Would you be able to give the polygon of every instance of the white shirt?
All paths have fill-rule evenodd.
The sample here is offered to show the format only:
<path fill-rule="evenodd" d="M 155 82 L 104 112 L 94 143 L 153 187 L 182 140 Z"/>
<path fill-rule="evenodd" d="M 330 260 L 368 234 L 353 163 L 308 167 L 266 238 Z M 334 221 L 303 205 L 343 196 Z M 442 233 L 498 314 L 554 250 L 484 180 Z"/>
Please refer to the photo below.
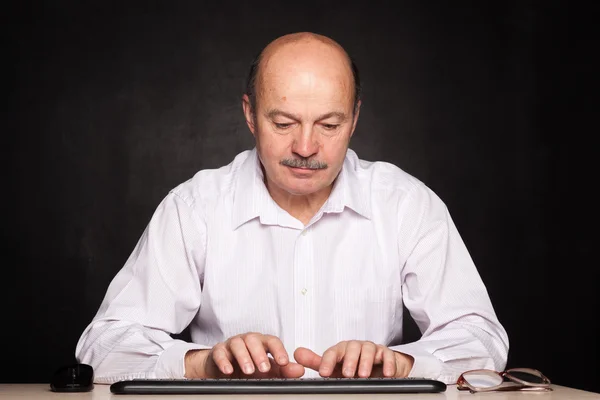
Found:
<path fill-rule="evenodd" d="M 191 349 L 205 349 L 240 333 L 257 332 L 279 336 L 291 358 L 296 347 L 304 346 L 320 354 L 342 340 L 369 340 L 416 358 L 410 376 L 424 376 L 454 384 L 460 372 L 478 368 L 505 369 L 509 338 L 496 316 L 485 287 L 444 203 L 426 185 L 390 163 L 363 161 L 350 149 L 327 201 L 306 226 L 278 206 L 267 192 L 256 149 L 240 153 L 231 164 L 216 170 L 203 170 L 170 192 L 157 209 L 128 261 L 112 281 L 96 316 L 83 333 L 76 347 L 77 360 L 94 366 L 96 383 L 106 383 L 135 378 L 184 378 L 184 354 Z M 421 340 L 401 345 L 404 303 L 422 332 Z M 189 325 L 193 344 L 170 338 L 170 333 L 179 333 Z M 319 374 L 308 369 L 305 377 Z"/>

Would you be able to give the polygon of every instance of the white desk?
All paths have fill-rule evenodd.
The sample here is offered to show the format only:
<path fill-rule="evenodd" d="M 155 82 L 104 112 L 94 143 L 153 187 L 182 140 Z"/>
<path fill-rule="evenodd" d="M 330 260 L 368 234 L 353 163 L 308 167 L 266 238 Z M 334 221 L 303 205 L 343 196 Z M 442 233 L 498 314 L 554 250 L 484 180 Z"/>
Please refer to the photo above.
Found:
<path fill-rule="evenodd" d="M 501 392 L 474 394 L 457 390 L 455 385 L 449 385 L 445 392 L 437 394 L 386 394 L 376 395 L 372 394 L 356 395 L 341 394 L 337 395 L 183 395 L 115 395 L 110 393 L 109 386 L 96 384 L 93 392 L 81 393 L 55 393 L 50 391 L 48 384 L 0 384 L 0 400 L 47 399 L 54 400 L 58 399 L 73 400 L 104 400 L 108 399 L 131 400 L 137 399 L 152 400 L 182 399 L 187 400 L 199 399 L 208 400 L 258 399 L 280 400 L 363 400 L 371 399 L 382 400 L 406 400 L 410 399 L 453 400 L 527 400 L 531 399 L 540 400 L 600 400 L 600 394 L 573 389 L 553 384 L 553 391 L 544 393 L 508 392 Z"/>

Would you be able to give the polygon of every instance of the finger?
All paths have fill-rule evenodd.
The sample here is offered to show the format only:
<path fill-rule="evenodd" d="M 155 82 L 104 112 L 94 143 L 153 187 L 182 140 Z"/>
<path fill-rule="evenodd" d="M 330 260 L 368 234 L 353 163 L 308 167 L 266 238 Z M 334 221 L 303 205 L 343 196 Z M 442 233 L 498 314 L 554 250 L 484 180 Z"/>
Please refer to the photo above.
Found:
<path fill-rule="evenodd" d="M 224 346 L 215 346 L 212 353 L 212 360 L 217 367 L 223 374 L 228 375 L 232 374 L 234 370 L 232 363 L 231 364 L 232 357 L 231 353 L 228 352 Z"/>
<path fill-rule="evenodd" d="M 244 340 L 240 337 L 235 337 L 229 340 L 229 348 L 234 357 L 243 373 L 247 375 L 254 373 L 255 369 L 254 364 L 249 353 Z"/>
<path fill-rule="evenodd" d="M 412 356 L 402 353 L 397 352 L 393 352 L 395 357 L 396 363 L 396 370 L 395 377 L 407 377 L 410 373 L 414 364 L 414 359 Z"/>
<path fill-rule="evenodd" d="M 282 366 L 287 365 L 289 361 L 289 357 L 285 349 L 283 344 L 279 338 L 275 336 L 269 335 L 264 335 L 262 340 L 265 348 L 272 356 L 276 363 Z"/>
<path fill-rule="evenodd" d="M 397 368 L 396 357 L 394 351 L 387 348 L 383 351 L 383 373 L 384 377 L 396 377 Z"/>
<path fill-rule="evenodd" d="M 360 355 L 361 355 L 362 344 L 358 341 L 350 341 L 347 345 L 343 360 L 342 373 L 344 377 L 350 378 L 355 376 L 356 371 Z"/>
<path fill-rule="evenodd" d="M 270 366 L 268 372 L 262 372 L 257 368 L 254 373 L 250 375 L 240 374 L 240 378 L 245 379 L 265 379 L 274 378 L 279 376 L 278 365 L 274 362 L 272 358 L 268 357 Z"/>
<path fill-rule="evenodd" d="M 303 347 L 298 347 L 294 352 L 294 358 L 296 362 L 307 368 L 314 369 L 312 370 L 319 371 L 320 366 L 322 362 L 322 358 L 311 350 Z"/>
<path fill-rule="evenodd" d="M 294 362 L 290 362 L 284 366 L 279 366 L 271 357 L 269 359 L 271 365 L 269 371 L 265 373 L 258 371 L 249 378 L 254 379 L 259 379 L 282 378 L 299 378 L 305 374 L 305 368 L 301 365 Z"/>
<path fill-rule="evenodd" d="M 269 371 L 271 367 L 271 362 L 270 364 L 269 358 L 265 350 L 265 346 L 263 343 L 263 339 L 262 335 L 258 334 L 249 334 L 244 337 L 244 341 L 250 355 L 254 363 L 258 368 L 259 371 L 265 373 Z"/>
<path fill-rule="evenodd" d="M 343 358 L 343 352 L 346 346 L 339 344 L 326 350 L 323 355 L 320 366 L 317 369 L 321 377 L 330 377 L 333 373 L 339 359 Z"/>
<path fill-rule="evenodd" d="M 370 377 L 377 350 L 377 346 L 371 342 L 364 342 L 360 354 L 360 359 L 358 369 L 358 376 L 362 378 Z"/>
<path fill-rule="evenodd" d="M 384 350 L 388 349 L 387 348 L 387 347 L 380 345 L 378 345 L 374 360 L 374 365 L 378 365 L 383 363 L 383 358 Z"/>
<path fill-rule="evenodd" d="M 279 366 L 278 377 L 287 378 L 299 378 L 303 376 L 305 372 L 305 367 L 302 365 L 294 362 L 290 362 L 284 366 Z"/>

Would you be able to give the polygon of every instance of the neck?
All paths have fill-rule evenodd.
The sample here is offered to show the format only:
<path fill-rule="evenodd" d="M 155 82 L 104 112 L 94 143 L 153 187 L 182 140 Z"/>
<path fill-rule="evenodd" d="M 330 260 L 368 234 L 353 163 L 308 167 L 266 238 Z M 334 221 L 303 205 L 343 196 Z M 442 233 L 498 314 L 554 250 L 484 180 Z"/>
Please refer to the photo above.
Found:
<path fill-rule="evenodd" d="M 267 178 L 265 179 L 265 183 L 270 194 L 274 201 L 282 208 L 305 225 L 307 225 L 309 222 L 320 209 L 327 200 L 331 192 L 333 184 L 331 184 L 325 188 L 317 192 L 306 195 L 293 195 L 281 189 Z"/>

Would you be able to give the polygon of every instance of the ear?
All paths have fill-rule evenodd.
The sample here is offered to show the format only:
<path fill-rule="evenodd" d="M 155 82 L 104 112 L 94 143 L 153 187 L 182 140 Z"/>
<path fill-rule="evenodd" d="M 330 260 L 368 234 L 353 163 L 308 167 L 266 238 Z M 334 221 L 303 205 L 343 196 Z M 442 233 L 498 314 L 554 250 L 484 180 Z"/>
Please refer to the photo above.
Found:
<path fill-rule="evenodd" d="M 247 94 L 244 94 L 242 98 L 242 102 L 243 110 L 246 121 L 247 124 L 253 136 L 255 136 L 256 129 L 255 124 L 255 116 L 254 111 L 250 103 L 250 100 Z"/>
<path fill-rule="evenodd" d="M 356 106 L 355 112 L 354 112 L 352 128 L 350 136 L 352 137 L 353 134 L 355 130 L 357 124 L 360 111 L 360 109 L 362 101 L 360 100 L 359 100 Z"/>

